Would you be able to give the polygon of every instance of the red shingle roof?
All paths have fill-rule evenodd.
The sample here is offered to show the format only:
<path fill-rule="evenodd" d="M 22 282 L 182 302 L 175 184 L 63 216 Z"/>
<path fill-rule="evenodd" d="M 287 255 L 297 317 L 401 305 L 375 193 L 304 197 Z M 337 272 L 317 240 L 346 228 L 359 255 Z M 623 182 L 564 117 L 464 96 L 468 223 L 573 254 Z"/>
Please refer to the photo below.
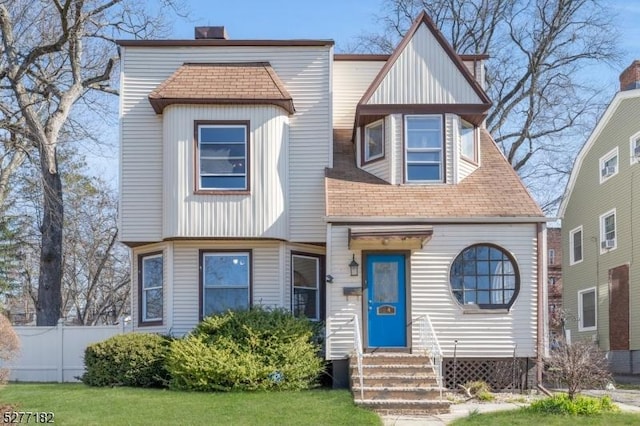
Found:
<path fill-rule="evenodd" d="M 184 104 L 274 104 L 280 106 L 291 114 L 295 111 L 292 98 L 277 75 L 268 62 L 256 63 L 186 63 L 152 92 L 149 96 L 149 100 L 155 111 L 160 114 L 167 105 L 179 103 Z"/>
<path fill-rule="evenodd" d="M 543 218 L 544 214 L 530 195 L 515 172 L 498 149 L 488 132 L 481 130 L 481 167 L 457 184 L 427 185 L 392 185 L 356 167 L 350 130 L 334 130 L 334 168 L 326 170 L 327 216 L 344 217 L 398 217 L 422 219 L 450 219 L 506 217 L 533 218 Z"/>

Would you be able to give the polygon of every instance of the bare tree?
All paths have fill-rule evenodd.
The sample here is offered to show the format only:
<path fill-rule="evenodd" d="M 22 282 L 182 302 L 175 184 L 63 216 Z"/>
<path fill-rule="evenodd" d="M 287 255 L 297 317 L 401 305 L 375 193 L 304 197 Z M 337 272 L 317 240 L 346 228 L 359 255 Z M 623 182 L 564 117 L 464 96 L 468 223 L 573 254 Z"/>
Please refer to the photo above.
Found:
<path fill-rule="evenodd" d="M 597 388 L 604 388 L 612 379 L 605 353 L 600 350 L 597 345 L 589 341 L 579 341 L 569 344 L 563 344 L 558 348 L 552 351 L 550 357 L 546 360 L 548 367 L 548 374 L 550 379 L 567 386 L 569 399 L 574 399 L 575 395 L 584 389 Z"/>
<path fill-rule="evenodd" d="M 540 204 L 549 211 L 556 207 L 559 194 L 557 182 L 568 174 L 577 149 L 577 139 L 582 140 L 586 131 L 592 129 L 593 119 L 601 110 L 603 99 L 597 97 L 603 88 L 588 75 L 589 67 L 603 62 L 611 63 L 620 57 L 616 42 L 617 35 L 608 12 L 600 0 L 385 0 L 384 13 L 380 18 L 383 33 L 362 35 L 353 49 L 370 52 L 389 52 L 421 10 L 425 10 L 459 54 L 488 54 L 487 75 L 488 93 L 494 104 L 486 119 L 487 127 L 511 164 L 538 197 Z"/>
<path fill-rule="evenodd" d="M 61 313 L 63 261 L 62 254 L 64 216 L 62 181 L 58 169 L 58 147 L 64 133 L 73 134 L 71 117 L 74 109 L 80 108 L 81 100 L 90 99 L 92 92 L 118 93 L 110 85 L 113 72 L 118 62 L 116 46 L 113 42 L 115 37 L 131 36 L 141 38 L 158 35 L 158 30 L 163 30 L 162 7 L 153 15 L 146 8 L 146 3 L 133 0 L 58 0 L 35 2 L 28 0 L 2 0 L 0 4 L 0 29 L 2 37 L 0 48 L 0 113 L 17 125 L 13 129 L 21 141 L 29 141 L 39 159 L 42 193 L 41 247 L 38 278 L 37 325 L 55 325 Z M 172 0 L 165 0 L 161 5 L 175 6 Z"/>

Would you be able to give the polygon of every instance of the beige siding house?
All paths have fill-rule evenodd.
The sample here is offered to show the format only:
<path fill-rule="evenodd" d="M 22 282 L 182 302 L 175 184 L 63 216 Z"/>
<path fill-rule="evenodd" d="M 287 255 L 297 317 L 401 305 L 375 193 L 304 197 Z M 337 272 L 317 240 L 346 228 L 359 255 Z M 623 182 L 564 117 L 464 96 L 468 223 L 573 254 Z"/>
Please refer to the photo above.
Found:
<path fill-rule="evenodd" d="M 640 197 L 640 70 L 640 61 L 635 60 L 620 76 L 620 88 L 577 157 L 560 209 L 563 230 L 562 253 L 564 325 L 572 340 L 591 339 L 608 352 L 614 372 L 640 374 L 640 317 L 632 307 L 640 305 L 640 265 L 634 262 L 634 252 L 640 249 L 640 240 L 634 236 L 640 222 L 639 210 L 634 205 Z"/>
<path fill-rule="evenodd" d="M 492 375 L 494 365 L 519 359 L 524 377 L 541 358 L 545 345 L 545 218 L 482 124 L 491 105 L 484 90 L 484 56 L 458 56 L 423 12 L 391 55 L 333 55 L 333 42 L 320 40 L 230 40 L 223 37 L 191 40 L 121 41 L 122 62 L 121 131 L 121 240 L 132 249 L 132 293 L 135 330 L 184 335 L 206 315 L 254 306 L 281 307 L 325 324 L 325 352 L 337 384 L 346 383 L 349 357 L 355 353 L 437 353 L 445 360 L 439 377 L 452 387 L 450 366 L 458 365 L 458 381 Z"/>

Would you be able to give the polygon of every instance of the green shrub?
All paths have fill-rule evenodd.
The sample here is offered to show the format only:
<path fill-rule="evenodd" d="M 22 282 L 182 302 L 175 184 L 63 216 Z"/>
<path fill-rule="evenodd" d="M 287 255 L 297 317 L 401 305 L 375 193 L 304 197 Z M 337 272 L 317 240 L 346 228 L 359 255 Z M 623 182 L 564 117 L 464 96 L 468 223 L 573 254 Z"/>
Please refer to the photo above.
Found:
<path fill-rule="evenodd" d="M 82 382 L 91 386 L 122 386 L 145 387 L 162 387 L 168 384 L 169 377 L 165 365 L 165 360 L 169 351 L 170 339 L 159 335 L 146 333 L 127 333 L 112 337 L 104 341 L 88 346 L 85 351 L 84 361 L 85 365 L 85 372 L 81 378 Z"/>
<path fill-rule="evenodd" d="M 464 386 L 468 391 L 470 395 L 474 396 L 477 400 L 486 402 L 495 400 L 494 396 L 491 392 L 491 388 L 486 382 L 482 381 L 473 381 L 465 384 Z"/>
<path fill-rule="evenodd" d="M 532 412 L 549 414 L 572 415 L 580 415 L 585 416 L 596 415 L 608 412 L 616 412 L 620 410 L 612 401 L 610 397 L 606 396 L 599 398 L 594 398 L 581 395 L 576 395 L 572 401 L 567 394 L 557 394 L 551 397 L 539 400 L 531 404 L 527 409 Z"/>
<path fill-rule="evenodd" d="M 314 331 L 317 326 L 306 319 L 296 318 L 289 312 L 282 309 L 267 310 L 262 308 L 255 308 L 248 311 L 237 311 L 206 318 L 184 339 L 173 341 L 167 363 L 171 376 L 171 386 L 177 389 L 205 391 L 254 390 L 267 390 L 271 389 L 292 390 L 306 389 L 314 385 L 323 368 L 323 360 L 318 354 L 318 346 L 314 341 Z"/>

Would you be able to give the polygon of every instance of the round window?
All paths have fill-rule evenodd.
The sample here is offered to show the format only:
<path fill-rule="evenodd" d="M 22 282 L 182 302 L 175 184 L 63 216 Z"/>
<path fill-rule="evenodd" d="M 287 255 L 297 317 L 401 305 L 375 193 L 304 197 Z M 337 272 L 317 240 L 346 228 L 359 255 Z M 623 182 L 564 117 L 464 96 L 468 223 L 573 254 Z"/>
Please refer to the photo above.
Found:
<path fill-rule="evenodd" d="M 519 290 L 520 282 L 519 272 L 514 258 L 505 250 L 495 245 L 487 244 L 476 244 L 466 248 L 454 259 L 450 272 L 450 284 L 454 296 L 461 305 L 477 307 L 484 309 L 509 308 L 514 302 Z"/>

